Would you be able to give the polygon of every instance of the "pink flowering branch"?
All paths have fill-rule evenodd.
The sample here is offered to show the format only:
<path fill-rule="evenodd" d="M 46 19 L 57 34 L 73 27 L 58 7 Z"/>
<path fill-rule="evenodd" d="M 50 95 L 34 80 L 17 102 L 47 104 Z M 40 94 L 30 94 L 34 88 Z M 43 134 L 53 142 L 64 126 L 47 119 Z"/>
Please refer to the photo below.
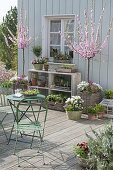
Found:
<path fill-rule="evenodd" d="M 113 18 L 111 21 L 109 27 L 109 29 L 105 38 L 101 43 L 99 40 L 99 32 L 102 24 L 103 16 L 105 9 L 106 8 L 103 8 L 99 20 L 97 27 L 97 29 L 95 28 L 94 17 L 94 13 L 92 9 L 91 8 L 90 15 L 89 17 L 88 15 L 88 11 L 85 10 L 84 13 L 84 18 L 85 20 L 83 28 L 82 27 L 82 23 L 81 25 L 80 19 L 78 15 L 76 16 L 77 28 L 77 32 L 79 40 L 79 42 L 75 42 L 73 43 L 69 37 L 70 36 L 66 36 L 64 37 L 66 41 L 69 48 L 76 53 L 77 53 L 82 57 L 88 60 L 88 82 L 89 80 L 89 73 L 90 59 L 94 58 L 97 55 L 95 54 L 101 53 L 102 49 L 107 45 L 109 37 L 110 37 L 110 31 L 111 33 Z M 84 35 L 83 33 L 84 31 Z"/>

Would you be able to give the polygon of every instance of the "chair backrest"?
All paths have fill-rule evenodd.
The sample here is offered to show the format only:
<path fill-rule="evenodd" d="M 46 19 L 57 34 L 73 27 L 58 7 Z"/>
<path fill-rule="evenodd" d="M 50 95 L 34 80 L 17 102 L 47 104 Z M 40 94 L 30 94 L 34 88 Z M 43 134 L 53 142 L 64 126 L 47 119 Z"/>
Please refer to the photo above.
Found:
<path fill-rule="evenodd" d="M 26 117 L 30 120 L 29 121 L 37 123 L 38 122 L 40 122 L 42 126 L 43 130 L 45 127 L 45 123 L 46 121 L 48 108 L 47 107 L 46 99 L 44 95 L 39 94 L 35 97 L 27 97 L 23 99 L 18 103 L 17 108 L 17 122 L 25 116 Z M 32 118 L 29 118 L 29 113 L 32 113 L 33 117 L 32 115 Z M 20 117 L 20 111 L 22 114 L 21 113 L 22 117 Z M 30 115 L 31 117 L 31 114 Z"/>
<path fill-rule="evenodd" d="M 5 94 L 0 94 L 0 107 L 9 106 L 9 102 L 8 101 Z"/>

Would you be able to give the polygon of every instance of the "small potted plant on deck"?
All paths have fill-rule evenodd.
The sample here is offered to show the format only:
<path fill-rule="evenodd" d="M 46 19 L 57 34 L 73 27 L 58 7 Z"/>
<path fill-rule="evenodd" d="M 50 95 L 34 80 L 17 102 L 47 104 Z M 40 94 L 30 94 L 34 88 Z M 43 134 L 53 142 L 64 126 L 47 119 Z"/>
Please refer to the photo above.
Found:
<path fill-rule="evenodd" d="M 83 108 L 83 102 L 84 102 L 80 96 L 72 96 L 71 98 L 67 98 L 67 100 L 65 102 L 65 106 L 64 107 L 66 111 L 66 113 L 68 117 L 68 119 L 73 120 L 79 120 L 81 117 L 82 112 Z"/>
<path fill-rule="evenodd" d="M 82 143 L 78 143 L 77 145 L 74 145 L 73 150 L 74 154 L 79 165 L 85 168 L 88 168 L 92 166 L 93 168 L 95 164 L 94 158 L 93 160 L 89 152 L 89 147 L 87 142 L 80 142 Z"/>
<path fill-rule="evenodd" d="M 91 120 L 95 120 L 97 116 L 97 108 L 96 110 L 95 106 L 89 106 L 87 109 L 88 115 L 88 119 Z"/>
<path fill-rule="evenodd" d="M 105 107 L 104 106 L 100 104 L 96 104 L 95 107 L 95 108 L 97 112 L 97 114 L 99 119 L 103 118 L 103 117 L 105 113 Z"/>

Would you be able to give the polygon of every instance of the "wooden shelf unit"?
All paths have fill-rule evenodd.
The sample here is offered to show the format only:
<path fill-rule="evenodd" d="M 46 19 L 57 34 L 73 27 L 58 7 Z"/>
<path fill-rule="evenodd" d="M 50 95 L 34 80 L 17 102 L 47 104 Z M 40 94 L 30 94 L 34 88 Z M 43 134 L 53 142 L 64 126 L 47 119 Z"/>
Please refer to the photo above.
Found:
<path fill-rule="evenodd" d="M 81 74 L 80 72 L 70 73 L 63 73 L 63 72 L 49 71 L 51 70 L 47 71 L 41 70 L 29 69 L 28 74 L 28 76 L 29 82 L 32 78 L 33 73 L 37 79 L 37 83 L 38 82 L 38 78 L 42 75 L 46 77 L 47 79 L 47 85 L 45 87 L 37 86 L 39 85 L 34 86 L 30 86 L 31 88 L 35 88 L 45 90 L 47 90 L 47 93 L 45 94 L 51 94 L 52 92 L 53 91 L 66 93 L 70 93 L 70 96 L 72 96 L 76 95 L 77 91 L 77 86 L 81 81 Z M 54 82 L 55 76 L 60 76 L 65 77 L 70 80 L 70 87 L 67 87 L 67 90 L 66 87 L 55 87 Z"/>

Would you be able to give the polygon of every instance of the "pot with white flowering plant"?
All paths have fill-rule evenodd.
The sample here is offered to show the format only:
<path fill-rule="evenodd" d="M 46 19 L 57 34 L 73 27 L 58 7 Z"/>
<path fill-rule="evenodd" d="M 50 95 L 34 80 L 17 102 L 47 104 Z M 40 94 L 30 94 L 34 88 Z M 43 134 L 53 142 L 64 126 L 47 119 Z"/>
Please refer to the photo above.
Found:
<path fill-rule="evenodd" d="M 81 117 L 82 112 L 83 108 L 83 102 L 84 102 L 81 98 L 80 96 L 72 96 L 71 98 L 67 98 L 67 100 L 65 102 L 65 106 L 64 107 L 66 111 L 66 113 L 68 117 L 68 119 L 75 120 L 79 120 Z"/>
<path fill-rule="evenodd" d="M 102 91 L 103 91 L 102 87 L 98 84 L 90 81 L 91 82 L 81 81 L 83 82 L 79 82 L 81 83 L 77 85 L 77 90 L 78 96 L 79 94 L 84 101 L 83 108 L 84 106 L 84 112 L 87 112 L 87 108 L 90 106 L 95 106 L 95 104 L 97 104 L 101 101 L 102 97 Z"/>

